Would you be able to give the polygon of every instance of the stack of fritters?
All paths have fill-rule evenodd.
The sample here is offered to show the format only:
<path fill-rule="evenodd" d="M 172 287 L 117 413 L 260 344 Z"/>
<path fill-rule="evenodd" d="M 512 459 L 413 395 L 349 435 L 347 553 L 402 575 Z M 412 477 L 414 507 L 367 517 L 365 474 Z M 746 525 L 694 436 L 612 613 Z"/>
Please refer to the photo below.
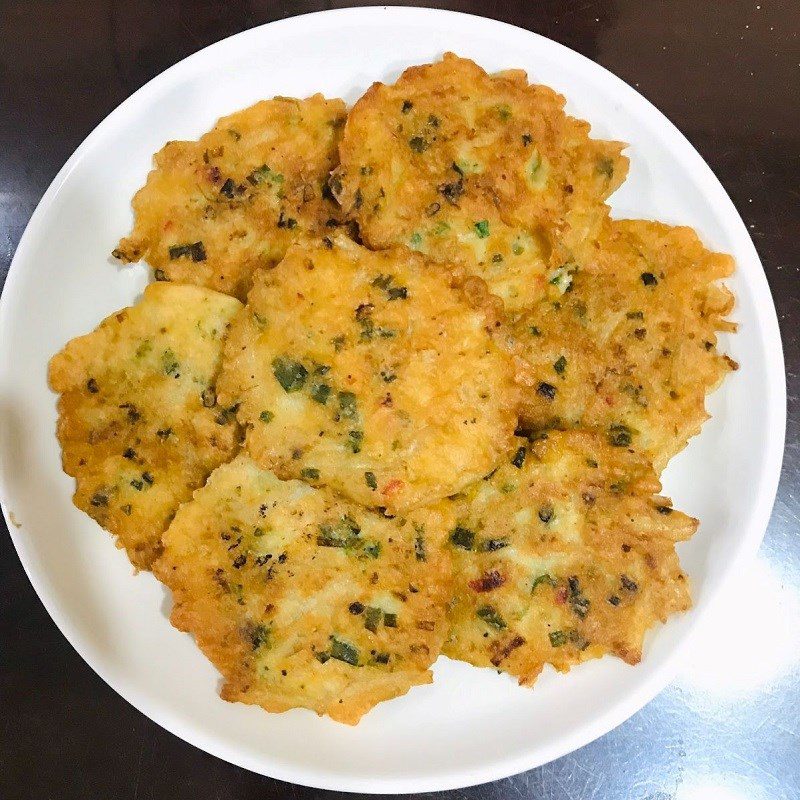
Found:
<path fill-rule="evenodd" d="M 530 685 L 547 663 L 560 670 L 609 652 L 637 664 L 647 629 L 691 604 L 674 546 L 698 527 L 661 495 L 658 474 L 705 421 L 705 397 L 735 364 L 716 349 L 734 298 L 718 281 L 732 273 L 731 258 L 705 250 L 692 229 L 610 217 L 606 199 L 625 180 L 628 162 L 621 143 L 590 139 L 588 124 L 564 113 L 564 98 L 515 70 L 492 75 L 450 53 L 439 63 L 408 69 L 392 87 L 376 83 L 348 113 L 340 100 L 274 98 L 223 119 L 197 142 L 169 142 L 134 201 L 135 229 L 113 252 L 123 261 L 148 260 L 157 278 L 137 305 L 111 316 L 93 333 L 73 341 L 50 362 L 50 385 L 60 394 L 58 431 L 66 472 L 78 479 L 75 503 L 116 536 L 136 567 L 151 569 L 174 592 L 174 625 L 191 633 L 225 678 L 221 696 L 278 711 L 301 706 L 352 724 L 377 703 L 431 680 L 430 666 L 440 654 L 507 672 Z"/>

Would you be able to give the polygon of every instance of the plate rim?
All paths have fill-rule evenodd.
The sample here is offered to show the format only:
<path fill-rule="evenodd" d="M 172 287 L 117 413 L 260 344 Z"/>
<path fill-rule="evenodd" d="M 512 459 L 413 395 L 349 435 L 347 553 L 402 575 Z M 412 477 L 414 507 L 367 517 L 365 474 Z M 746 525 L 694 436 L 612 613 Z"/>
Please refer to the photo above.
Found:
<path fill-rule="evenodd" d="M 543 42 L 588 67 L 620 93 L 643 104 L 662 121 L 664 131 L 711 187 L 724 206 L 725 217 L 733 220 L 749 258 L 757 266 L 753 299 L 759 310 L 760 325 L 755 332 L 769 343 L 773 357 L 766 363 L 769 439 L 762 450 L 763 462 L 753 506 L 737 548 L 720 577 L 712 599 L 702 608 L 694 608 L 684 637 L 649 677 L 616 704 L 610 706 L 573 732 L 524 755 L 496 760 L 479 768 L 461 768 L 444 775 L 378 779 L 370 777 L 341 779 L 329 771 L 310 768 L 302 775 L 298 769 L 245 756 L 197 728 L 186 729 L 170 710 L 126 687 L 92 656 L 90 646 L 72 626 L 68 615 L 60 610 L 58 601 L 26 555 L 22 535 L 9 510 L 4 475 L 0 471 L 0 506 L 18 557 L 30 583 L 54 624 L 83 661 L 127 703 L 169 732 L 201 750 L 257 774 L 314 788 L 364 793 L 392 794 L 450 790 L 491 782 L 532 769 L 571 753 L 604 735 L 639 711 L 672 680 L 716 599 L 748 561 L 753 558 L 765 535 L 777 493 L 785 442 L 786 418 L 786 388 L 784 355 L 776 308 L 760 257 L 742 219 L 725 188 L 696 149 L 667 116 L 631 86 L 609 70 L 567 46 L 525 28 L 488 17 L 429 7 L 365 6 L 319 11 L 267 22 L 216 41 L 181 60 L 154 76 L 106 115 L 82 141 L 50 183 L 29 219 L 12 259 L 0 300 L 0 346 L 4 346 L 7 311 L 22 269 L 17 266 L 37 236 L 44 213 L 84 155 L 102 134 L 128 107 L 143 100 L 163 82 L 177 77 L 188 65 L 227 45 L 232 39 L 257 38 L 265 28 L 300 26 L 313 18 L 334 17 L 372 18 L 386 25 L 392 16 L 420 19 L 434 17 L 457 18 L 469 24 L 479 23 L 496 28 L 501 36 L 528 36 L 533 44 Z"/>

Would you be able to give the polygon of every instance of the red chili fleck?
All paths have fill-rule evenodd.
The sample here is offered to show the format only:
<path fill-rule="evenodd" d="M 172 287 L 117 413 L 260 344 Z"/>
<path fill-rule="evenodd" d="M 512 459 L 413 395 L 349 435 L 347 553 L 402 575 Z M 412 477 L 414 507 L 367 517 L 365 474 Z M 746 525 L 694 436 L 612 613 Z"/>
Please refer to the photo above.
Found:
<path fill-rule="evenodd" d="M 391 495 L 395 493 L 400 490 L 404 486 L 403 481 L 398 479 L 394 479 L 387 482 L 384 488 L 381 493 L 385 495 Z"/>
<path fill-rule="evenodd" d="M 496 570 L 492 570 L 484 575 L 480 578 L 469 582 L 470 588 L 477 592 L 487 592 L 502 586 L 505 582 L 505 578 Z"/>
<path fill-rule="evenodd" d="M 213 166 L 208 169 L 208 177 L 211 182 L 215 183 L 219 182 L 221 178 L 221 174 L 219 166 Z"/>
<path fill-rule="evenodd" d="M 555 596 L 555 600 L 557 604 L 562 605 L 566 602 L 567 596 L 567 590 L 565 587 L 561 587 L 556 591 Z"/>
<path fill-rule="evenodd" d="M 172 220 L 167 220 L 162 228 L 166 231 L 172 228 L 174 224 Z"/>

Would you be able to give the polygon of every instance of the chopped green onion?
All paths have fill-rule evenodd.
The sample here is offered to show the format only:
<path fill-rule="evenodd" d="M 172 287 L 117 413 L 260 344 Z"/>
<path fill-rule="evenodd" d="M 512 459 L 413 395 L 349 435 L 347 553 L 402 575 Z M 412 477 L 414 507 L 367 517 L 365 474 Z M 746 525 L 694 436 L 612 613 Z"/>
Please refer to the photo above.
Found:
<path fill-rule="evenodd" d="M 331 640 L 330 657 L 334 659 L 339 660 L 354 666 L 358 666 L 359 654 L 357 648 L 351 644 L 332 636 Z"/>
<path fill-rule="evenodd" d="M 379 608 L 370 606 L 366 608 L 365 620 L 364 627 L 374 633 L 377 632 L 378 627 L 383 617 L 383 611 Z"/>
<path fill-rule="evenodd" d="M 553 631 L 549 633 L 549 639 L 552 647 L 559 647 L 565 645 L 567 640 L 566 634 L 562 631 L 558 630 L 559 631 Z"/>
<path fill-rule="evenodd" d="M 473 546 L 475 538 L 475 532 L 469 529 L 459 526 L 457 526 L 452 532 L 450 537 L 451 541 L 455 546 L 465 550 L 471 550 Z"/>
<path fill-rule="evenodd" d="M 526 447 L 522 446 L 516 452 L 511 462 L 516 468 L 521 469 L 525 462 L 527 451 Z"/>
<path fill-rule="evenodd" d="M 498 630 L 506 629 L 507 625 L 505 621 L 499 613 L 490 605 L 479 607 L 476 612 L 477 616 L 487 624 Z"/>
<path fill-rule="evenodd" d="M 310 389 L 310 397 L 316 402 L 320 404 L 325 405 L 332 391 L 329 385 L 322 383 L 315 383 L 317 382 L 311 384 Z"/>
<path fill-rule="evenodd" d="M 194 243 L 170 246 L 169 249 L 169 258 L 173 260 L 186 256 L 190 257 L 192 261 L 197 262 L 205 261 L 207 256 L 202 240 Z"/>
<path fill-rule="evenodd" d="M 619 447 L 629 447 L 632 441 L 632 432 L 627 426 L 620 424 L 612 424 L 609 429 L 608 436 L 608 441 L 612 446 Z"/>
<path fill-rule="evenodd" d="M 308 374 L 307 369 L 299 362 L 286 356 L 279 356 L 272 360 L 273 373 L 276 379 L 287 393 L 297 391 L 303 388 Z"/>
<path fill-rule="evenodd" d="M 538 576 L 533 580 L 531 588 L 531 593 L 535 592 L 536 588 L 541 584 L 546 583 L 552 587 L 556 587 L 557 583 L 547 572 Z"/>

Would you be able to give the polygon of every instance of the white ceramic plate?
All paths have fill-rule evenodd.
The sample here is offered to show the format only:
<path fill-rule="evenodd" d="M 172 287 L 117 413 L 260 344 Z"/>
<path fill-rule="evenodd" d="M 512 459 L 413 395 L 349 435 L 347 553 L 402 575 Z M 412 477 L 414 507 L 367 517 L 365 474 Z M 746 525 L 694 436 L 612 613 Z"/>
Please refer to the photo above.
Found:
<path fill-rule="evenodd" d="M 0 306 L 0 487 L 6 519 L 23 565 L 50 615 L 82 657 L 123 697 L 162 726 L 204 750 L 256 772 L 307 785 L 351 791 L 408 792 L 459 787 L 509 776 L 570 752 L 613 728 L 650 700 L 673 676 L 680 652 L 724 581 L 756 550 L 766 526 L 776 490 L 785 428 L 785 382 L 776 314 L 756 251 L 730 199 L 700 156 L 667 119 L 629 86 L 582 56 L 532 33 L 486 19 L 425 9 L 371 8 L 334 11 L 293 18 L 245 32 L 201 51 L 158 76 L 119 107 L 79 147 L 44 194 L 17 251 Z M 252 707 L 224 703 L 217 696 L 218 676 L 187 636 L 169 627 L 167 594 L 149 574 L 134 576 L 125 556 L 95 524 L 70 504 L 73 481 L 62 473 L 55 434 L 55 399 L 46 386 L 46 361 L 69 339 L 92 329 L 107 314 L 134 301 L 148 279 L 144 265 L 119 269 L 107 255 L 131 225 L 130 199 L 150 168 L 151 156 L 166 140 L 197 137 L 222 115 L 274 94 L 306 96 L 317 91 L 354 102 L 373 80 L 394 80 L 405 66 L 436 60 L 447 49 L 472 58 L 490 71 L 516 67 L 567 95 L 570 111 L 592 122 L 594 135 L 630 142 L 631 175 L 613 200 L 614 214 L 695 225 L 708 245 L 735 255 L 738 334 L 721 343 L 742 366 L 710 401 L 713 419 L 671 466 L 664 479 L 678 506 L 702 519 L 700 533 L 680 551 L 694 588 L 695 609 L 649 637 L 642 664 L 634 669 L 612 658 L 586 664 L 564 677 L 546 671 L 533 690 L 521 689 L 509 678 L 440 658 L 433 683 L 378 707 L 353 729 L 301 710 L 273 716 Z"/>

